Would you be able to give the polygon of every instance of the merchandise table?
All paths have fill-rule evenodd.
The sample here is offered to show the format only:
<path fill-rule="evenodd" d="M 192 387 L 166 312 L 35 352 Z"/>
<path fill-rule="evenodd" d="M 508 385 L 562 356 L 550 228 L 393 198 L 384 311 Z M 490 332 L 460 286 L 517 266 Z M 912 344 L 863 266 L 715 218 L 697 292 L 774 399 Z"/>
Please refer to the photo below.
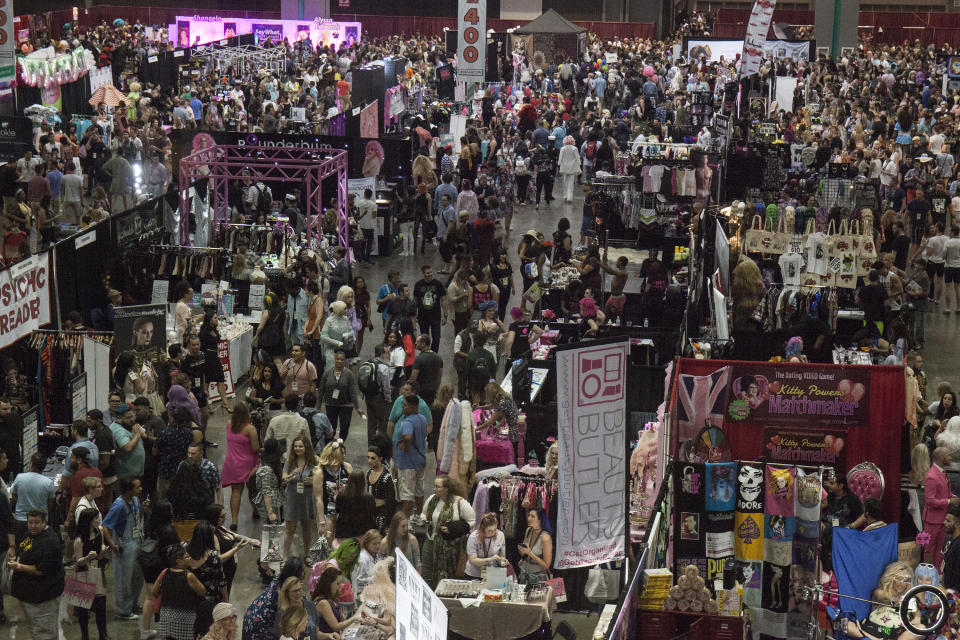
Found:
<path fill-rule="evenodd" d="M 235 383 L 243 376 L 249 372 L 252 358 L 253 349 L 252 344 L 254 334 L 252 326 L 247 325 L 244 330 L 228 339 L 230 363 L 232 378 Z"/>
<path fill-rule="evenodd" d="M 475 604 L 477 598 L 440 598 L 450 613 L 448 630 L 458 635 L 477 640 L 511 640 L 532 634 L 549 622 L 556 605 L 552 587 L 547 589 L 545 599 L 534 602 L 495 602 L 485 601 Z"/>

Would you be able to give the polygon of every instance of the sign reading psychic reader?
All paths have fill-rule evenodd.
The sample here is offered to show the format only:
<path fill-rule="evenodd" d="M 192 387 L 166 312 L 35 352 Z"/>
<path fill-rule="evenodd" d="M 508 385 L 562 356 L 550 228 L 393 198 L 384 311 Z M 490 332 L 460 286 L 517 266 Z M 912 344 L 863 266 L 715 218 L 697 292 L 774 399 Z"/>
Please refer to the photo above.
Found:
<path fill-rule="evenodd" d="M 0 273 L 0 348 L 6 347 L 26 335 L 50 322 L 50 277 L 48 253 L 42 253 L 17 263 Z"/>
<path fill-rule="evenodd" d="M 775 424 L 800 424 L 823 427 L 838 426 L 865 426 L 869 418 L 869 405 L 867 395 L 868 370 L 854 367 L 830 367 L 796 366 L 785 363 L 756 363 L 749 366 L 733 365 L 725 419 L 740 422 Z"/>
<path fill-rule="evenodd" d="M 561 471 L 558 480 L 558 519 L 554 538 L 556 542 L 555 569 L 570 569 L 624 558 L 626 522 L 623 506 L 625 500 L 626 430 L 625 382 L 628 341 L 593 342 L 577 347 L 557 351 L 558 445 Z"/>

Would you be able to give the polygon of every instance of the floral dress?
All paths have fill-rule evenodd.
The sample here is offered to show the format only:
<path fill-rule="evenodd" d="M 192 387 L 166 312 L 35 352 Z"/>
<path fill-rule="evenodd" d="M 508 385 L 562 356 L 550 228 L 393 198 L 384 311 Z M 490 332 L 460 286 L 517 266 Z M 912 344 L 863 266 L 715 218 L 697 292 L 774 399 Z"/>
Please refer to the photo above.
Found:
<path fill-rule="evenodd" d="M 280 586 L 276 577 L 265 590 L 255 598 L 245 612 L 242 629 L 242 640 L 275 640 L 279 637 L 275 629 L 275 622 L 278 610 L 278 592 Z"/>
<path fill-rule="evenodd" d="M 192 571 L 197 578 L 204 586 L 206 590 L 205 598 L 209 601 L 216 603 L 222 601 L 222 594 L 226 588 L 226 580 L 220 555 L 216 550 L 210 550 L 205 561 L 198 567 Z"/>

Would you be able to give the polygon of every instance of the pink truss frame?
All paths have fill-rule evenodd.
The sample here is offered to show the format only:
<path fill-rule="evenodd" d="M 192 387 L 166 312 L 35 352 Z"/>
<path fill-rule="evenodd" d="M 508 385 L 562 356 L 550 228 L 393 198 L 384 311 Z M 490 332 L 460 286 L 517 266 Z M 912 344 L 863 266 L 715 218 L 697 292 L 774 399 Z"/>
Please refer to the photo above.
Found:
<path fill-rule="evenodd" d="M 229 220 L 228 191 L 230 183 L 244 180 L 243 169 L 250 169 L 254 179 L 267 183 L 292 182 L 303 184 L 306 191 L 306 231 L 308 243 L 314 235 L 323 235 L 319 230 L 323 209 L 322 180 L 337 175 L 338 238 L 340 246 L 349 247 L 349 237 L 347 189 L 348 151 L 324 145 L 309 147 L 286 147 L 231 145 L 213 145 L 184 157 L 180 162 L 180 243 L 189 246 L 190 187 L 196 180 L 209 179 L 213 182 L 214 227 Z"/>

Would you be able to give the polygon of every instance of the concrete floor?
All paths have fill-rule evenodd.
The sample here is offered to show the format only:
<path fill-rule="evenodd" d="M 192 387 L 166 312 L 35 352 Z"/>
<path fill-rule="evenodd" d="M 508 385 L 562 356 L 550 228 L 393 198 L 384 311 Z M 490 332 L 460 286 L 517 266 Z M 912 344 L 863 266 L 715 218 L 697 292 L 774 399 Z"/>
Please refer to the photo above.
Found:
<path fill-rule="evenodd" d="M 522 234 L 532 228 L 550 238 L 559 219 L 565 215 L 571 222 L 574 241 L 578 239 L 583 197 L 579 193 L 571 205 L 555 200 L 550 208 L 542 204 L 538 211 L 533 204 L 516 208 L 508 245 L 512 263 L 516 270 L 518 263 L 515 250 Z M 355 273 L 365 276 L 369 288 L 374 291 L 386 281 L 387 270 L 399 269 L 410 287 L 421 277 L 420 267 L 429 263 L 437 271 L 442 265 L 437 249 L 429 246 L 425 256 L 377 258 L 373 267 L 359 267 Z M 254 550 L 243 550 L 239 559 L 239 565 L 230 600 L 241 614 L 263 588 L 256 569 Z M 350 463 L 361 468 L 366 466 L 367 423 L 355 413 L 346 447 Z M 120 621 L 113 618 L 112 572 L 108 568 L 108 632 L 111 640 L 134 640 L 139 638 L 139 622 Z M 597 615 L 557 614 L 554 620 L 566 620 L 576 628 L 578 638 L 590 638 L 597 621 Z M 242 504 L 239 532 L 259 539 L 259 523 L 252 519 L 249 503 L 245 496 Z M 214 411 L 208 427 L 208 438 L 224 444 L 227 416 L 219 411 Z M 30 637 L 28 625 L 12 622 L 4 628 L 0 627 L 0 638 L 25 639 Z M 452 324 L 448 323 L 442 330 L 440 353 L 448 362 L 452 354 L 453 338 Z M 375 345 L 382 334 L 382 324 L 375 318 L 375 331 L 365 337 L 362 358 L 371 357 Z M 72 618 L 62 626 L 66 640 L 79 640 L 81 636 L 76 620 Z M 5 612 L 12 618 L 20 614 L 18 603 L 7 595 L 5 599 Z M 225 455 L 225 446 L 210 450 L 210 456 L 220 467 Z M 432 454 L 428 463 L 427 488 L 432 486 L 435 462 Z M 451 365 L 445 368 L 444 376 L 447 381 L 455 382 L 455 374 Z M 298 533 L 292 553 L 302 554 L 302 544 Z M 91 618 L 89 625 L 91 637 L 97 638 L 95 623 Z M 519 304 L 516 292 L 510 306 Z M 229 490 L 224 498 L 229 502 Z"/>

